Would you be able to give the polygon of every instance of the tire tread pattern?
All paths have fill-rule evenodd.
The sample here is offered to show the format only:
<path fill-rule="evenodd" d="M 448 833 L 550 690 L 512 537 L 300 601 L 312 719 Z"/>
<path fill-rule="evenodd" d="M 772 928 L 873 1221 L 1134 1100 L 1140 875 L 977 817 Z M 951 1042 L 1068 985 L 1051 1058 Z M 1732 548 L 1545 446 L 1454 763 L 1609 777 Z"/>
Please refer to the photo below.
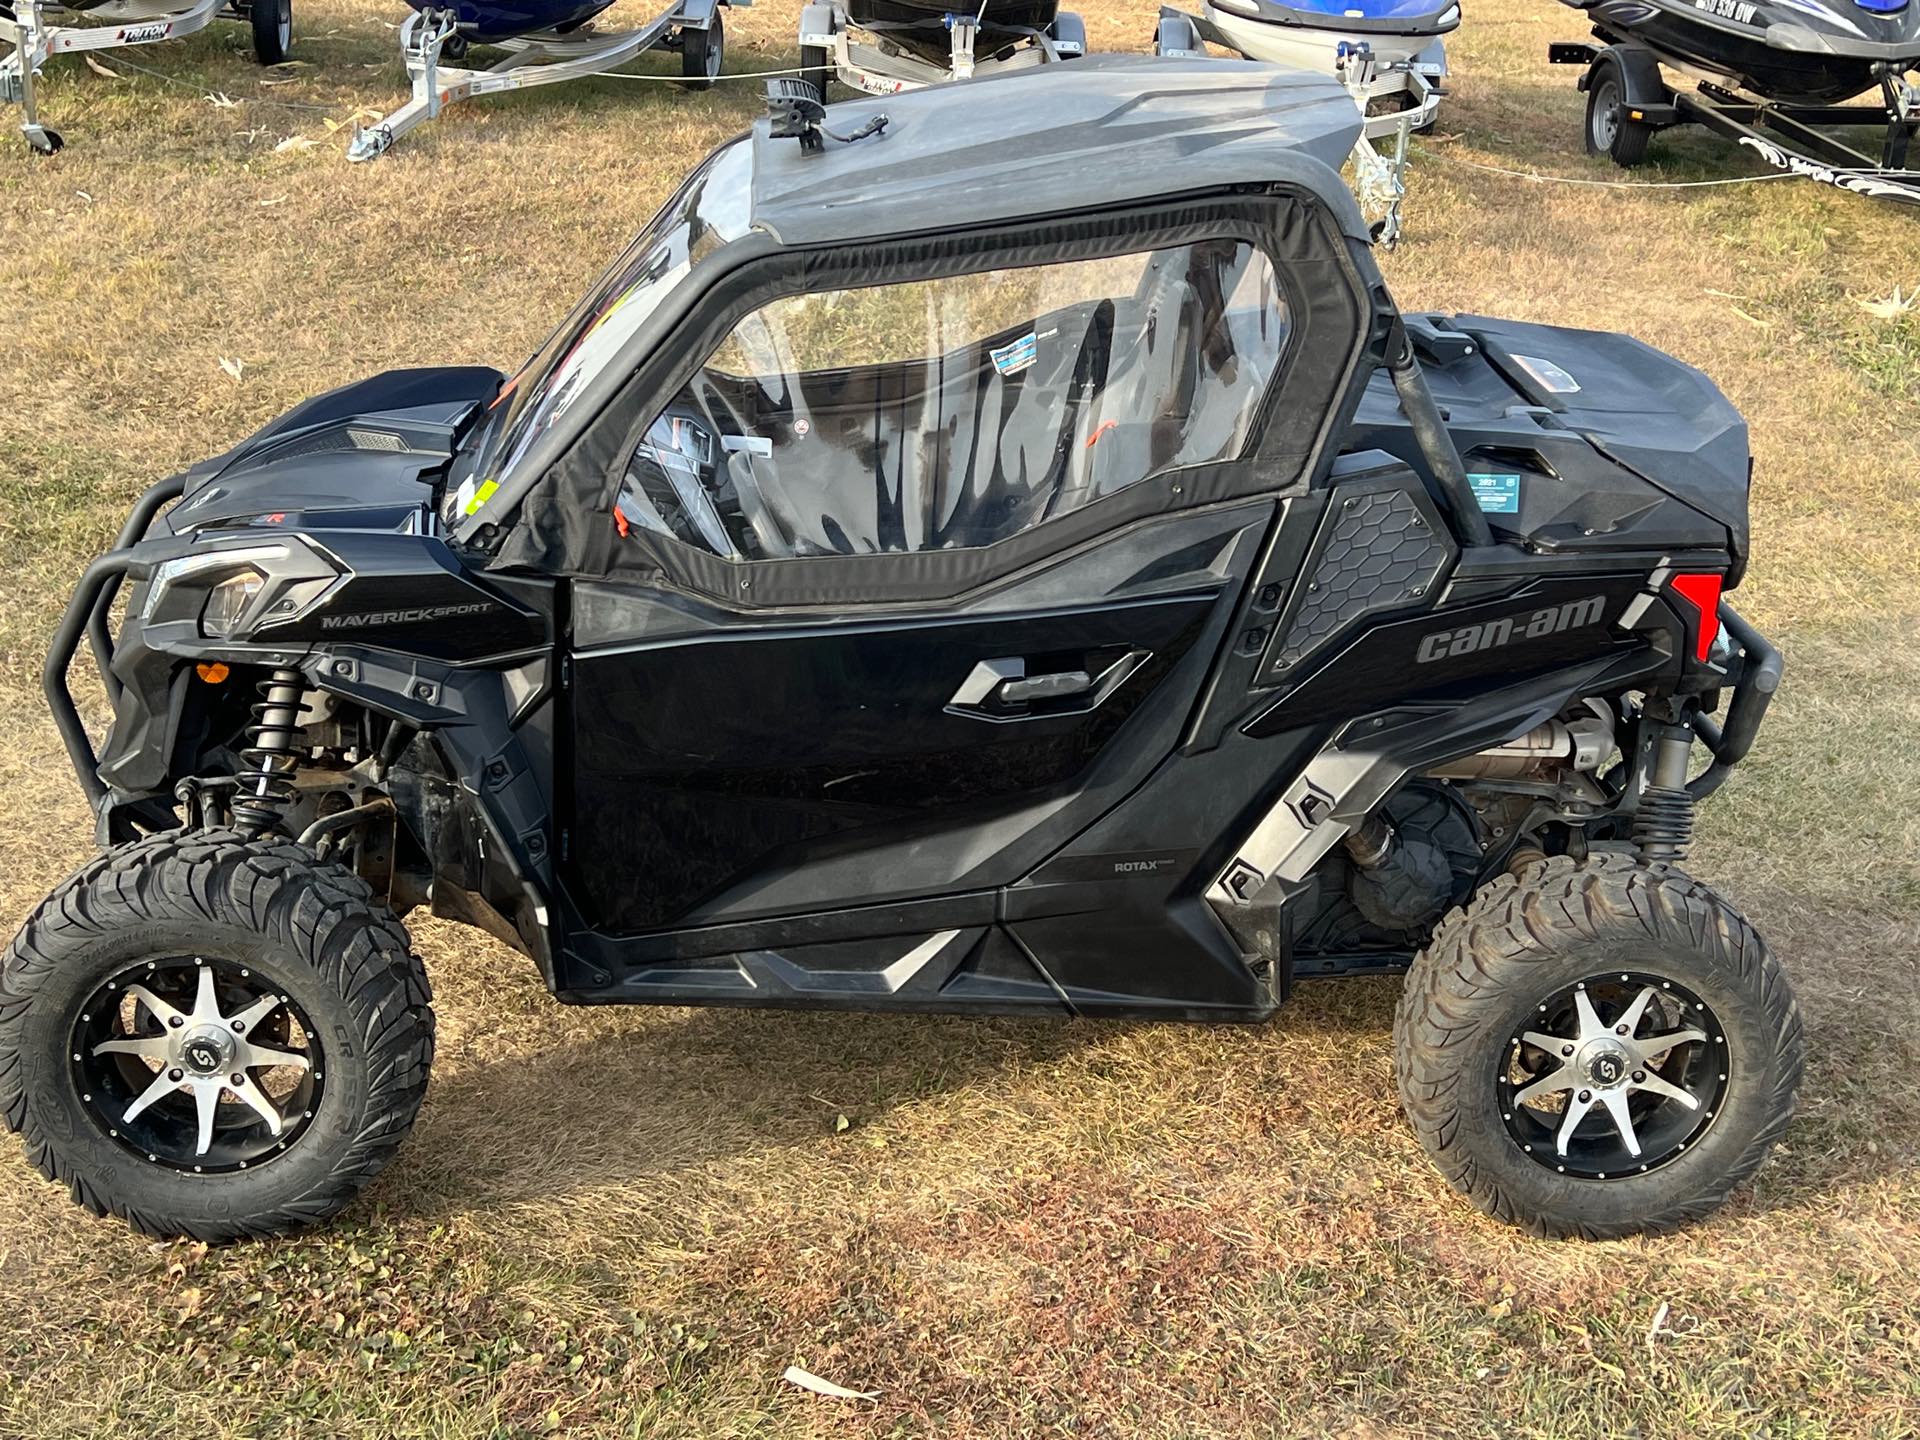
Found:
<path fill-rule="evenodd" d="M 434 1048 L 435 1025 L 429 982 L 403 925 L 358 876 L 285 839 L 248 840 L 234 831 L 173 831 L 108 850 L 81 867 L 37 907 L 0 959 L 0 1117 L 23 1138 L 30 1163 L 95 1215 L 115 1214 L 140 1232 L 162 1238 L 184 1235 L 212 1242 L 279 1235 L 325 1220 L 346 1205 L 391 1159 L 424 1099 Z M 324 1177 L 271 1210 L 216 1223 L 170 1215 L 137 1198 L 138 1186 L 110 1192 L 98 1187 L 38 1123 L 20 1051 L 24 1022 L 43 981 L 80 948 L 125 925 L 164 920 L 240 925 L 279 941 L 303 958 L 343 1001 L 365 1050 L 368 1091 L 358 1131 L 343 1143 Z"/>
<path fill-rule="evenodd" d="M 1755 1172 L 1790 1121 L 1802 1072 L 1803 1023 L 1786 974 L 1746 919 L 1710 888 L 1668 863 L 1645 864 L 1614 855 L 1577 861 L 1563 855 L 1498 878 L 1481 888 L 1471 904 L 1448 915 L 1409 972 L 1395 1021 L 1395 1067 L 1402 1103 L 1418 1138 L 1446 1179 L 1489 1215 L 1542 1237 L 1604 1238 L 1670 1231 L 1705 1217 Z M 1762 1106 L 1764 1119 L 1733 1161 L 1705 1187 L 1675 1195 L 1660 1208 L 1611 1223 L 1569 1219 L 1526 1209 L 1461 1137 L 1462 1087 L 1484 1080 L 1458 1058 L 1493 1002 L 1526 985 L 1528 965 L 1578 947 L 1623 939 L 1692 953 L 1721 968 L 1759 997 L 1763 1023 L 1778 1056 Z"/>

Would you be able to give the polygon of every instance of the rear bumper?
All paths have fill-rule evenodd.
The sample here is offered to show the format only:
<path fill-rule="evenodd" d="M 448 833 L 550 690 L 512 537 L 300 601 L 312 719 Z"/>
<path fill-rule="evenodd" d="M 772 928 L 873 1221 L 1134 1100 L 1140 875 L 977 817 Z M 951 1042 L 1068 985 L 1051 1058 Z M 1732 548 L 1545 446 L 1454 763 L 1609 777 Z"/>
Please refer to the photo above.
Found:
<path fill-rule="evenodd" d="M 1688 791 L 1698 800 L 1718 789 L 1730 772 L 1750 752 L 1768 708 L 1782 678 L 1784 663 L 1782 653 L 1724 601 L 1718 609 L 1723 632 L 1739 647 L 1738 674 L 1723 722 L 1704 715 L 1695 718 L 1694 730 L 1713 758 L 1707 770 L 1688 784 Z"/>

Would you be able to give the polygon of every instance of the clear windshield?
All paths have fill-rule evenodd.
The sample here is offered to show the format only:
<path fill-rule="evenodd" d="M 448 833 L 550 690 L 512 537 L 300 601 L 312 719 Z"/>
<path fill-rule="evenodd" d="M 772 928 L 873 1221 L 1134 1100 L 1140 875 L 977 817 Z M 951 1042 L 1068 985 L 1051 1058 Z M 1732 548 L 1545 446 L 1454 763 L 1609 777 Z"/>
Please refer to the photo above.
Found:
<path fill-rule="evenodd" d="M 743 237 L 750 226 L 751 147 L 743 138 L 715 152 L 682 186 L 495 398 L 475 468 L 450 505 L 450 520 L 476 513 L 533 446 L 625 346 L 647 318 L 700 261 L 722 245 Z"/>

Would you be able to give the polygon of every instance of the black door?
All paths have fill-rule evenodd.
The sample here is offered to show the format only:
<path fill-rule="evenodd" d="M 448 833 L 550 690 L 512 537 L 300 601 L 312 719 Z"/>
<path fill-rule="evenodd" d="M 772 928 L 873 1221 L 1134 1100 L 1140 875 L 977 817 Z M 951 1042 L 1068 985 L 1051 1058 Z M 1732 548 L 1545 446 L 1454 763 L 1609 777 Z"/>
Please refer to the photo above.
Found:
<path fill-rule="evenodd" d="M 615 935 L 840 912 L 914 898 L 984 893 L 1015 881 L 1142 781 L 1175 746 L 1213 662 L 1273 508 L 1253 470 L 1261 405 L 1287 354 L 1290 312 L 1267 255 L 1248 240 L 1221 239 L 996 272 L 785 296 L 748 310 L 653 416 L 636 416 L 615 514 L 621 538 L 609 578 L 573 587 L 567 887 L 588 926 Z M 734 576 L 751 605 L 722 603 L 716 594 Z M 673 585 L 678 566 L 705 585 Z"/>

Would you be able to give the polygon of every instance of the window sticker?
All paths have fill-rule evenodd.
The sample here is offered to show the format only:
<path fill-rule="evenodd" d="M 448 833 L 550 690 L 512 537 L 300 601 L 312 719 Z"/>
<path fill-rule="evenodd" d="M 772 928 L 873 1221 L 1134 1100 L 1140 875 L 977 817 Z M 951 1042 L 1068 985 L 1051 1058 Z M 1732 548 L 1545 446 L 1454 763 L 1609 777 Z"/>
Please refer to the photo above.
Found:
<path fill-rule="evenodd" d="M 1001 375 L 1010 377 L 1032 366 L 1037 358 L 1037 333 L 1031 332 L 1005 346 L 990 350 L 990 355 L 995 368 Z"/>
<path fill-rule="evenodd" d="M 1500 514 L 1518 514 L 1520 506 L 1520 475 L 1516 473 L 1473 472 L 1468 475 L 1470 486 L 1483 513 Z"/>

